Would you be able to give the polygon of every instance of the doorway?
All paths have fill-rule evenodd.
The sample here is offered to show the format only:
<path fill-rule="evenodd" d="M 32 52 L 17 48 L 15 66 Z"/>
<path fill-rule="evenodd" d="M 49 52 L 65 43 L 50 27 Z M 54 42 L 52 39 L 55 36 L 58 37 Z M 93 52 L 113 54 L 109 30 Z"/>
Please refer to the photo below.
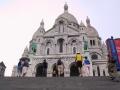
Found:
<path fill-rule="evenodd" d="M 43 65 L 44 64 L 40 63 L 36 66 L 36 77 L 46 77 L 47 75 L 47 73 L 43 73 Z"/>
<path fill-rule="evenodd" d="M 79 72 L 78 68 L 76 64 L 76 62 L 72 62 L 74 63 L 71 63 L 70 68 L 70 76 L 79 76 Z"/>

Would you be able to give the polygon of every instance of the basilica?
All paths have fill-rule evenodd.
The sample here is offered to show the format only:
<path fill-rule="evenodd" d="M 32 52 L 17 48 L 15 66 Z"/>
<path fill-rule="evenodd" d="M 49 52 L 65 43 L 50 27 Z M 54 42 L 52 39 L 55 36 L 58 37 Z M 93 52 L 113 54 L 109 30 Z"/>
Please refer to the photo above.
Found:
<path fill-rule="evenodd" d="M 86 24 L 84 24 L 81 20 L 79 24 L 77 20 L 69 11 L 69 9 L 67 4 L 65 4 L 64 7 L 64 12 L 57 17 L 54 24 L 51 29 L 47 30 L 44 29 L 44 21 L 42 20 L 39 27 L 33 35 L 31 42 L 30 40 L 29 48 L 26 47 L 23 53 L 22 57 L 24 57 L 26 56 L 30 58 L 30 64 L 27 72 L 27 76 L 30 77 L 40 77 L 41 75 L 41 69 L 43 60 L 47 60 L 45 61 L 49 64 L 48 65 L 46 76 L 49 77 L 53 77 L 53 69 L 58 59 L 61 59 L 64 65 L 64 77 L 68 77 L 72 76 L 73 71 L 72 68 L 74 64 L 75 60 L 75 56 L 78 52 L 82 54 L 83 57 L 87 56 L 90 62 L 90 76 L 108 76 L 107 63 L 107 49 L 105 44 L 103 42 L 102 44 L 101 38 L 98 33 L 97 31 L 92 25 L 89 17 L 86 17 Z M 16 69 L 16 65 L 13 69 L 12 76 L 18 75 L 17 74 Z"/>

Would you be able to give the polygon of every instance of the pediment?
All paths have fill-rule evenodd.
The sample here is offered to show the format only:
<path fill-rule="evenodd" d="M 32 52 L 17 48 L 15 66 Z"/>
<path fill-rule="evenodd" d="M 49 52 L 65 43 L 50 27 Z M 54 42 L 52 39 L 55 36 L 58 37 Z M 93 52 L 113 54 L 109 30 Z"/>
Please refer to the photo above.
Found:
<path fill-rule="evenodd" d="M 55 27 L 45 32 L 44 36 L 49 36 L 62 35 L 63 34 L 64 35 L 68 34 L 66 35 L 78 35 L 79 33 L 79 28 L 78 30 L 70 27 L 68 27 L 63 31 L 65 32 L 59 32 L 59 29 L 58 31 L 59 28 L 55 28 Z"/>

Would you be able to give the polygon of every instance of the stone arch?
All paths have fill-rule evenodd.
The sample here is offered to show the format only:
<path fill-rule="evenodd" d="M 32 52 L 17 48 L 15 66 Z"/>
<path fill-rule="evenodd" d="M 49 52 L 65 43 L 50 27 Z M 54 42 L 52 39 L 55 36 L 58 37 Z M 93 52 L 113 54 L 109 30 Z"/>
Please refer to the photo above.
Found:
<path fill-rule="evenodd" d="M 42 63 L 39 63 L 35 66 L 36 74 L 35 76 L 38 77 L 42 77 L 42 73 L 43 67 Z"/>
<path fill-rule="evenodd" d="M 74 51 L 76 48 L 76 52 L 79 51 L 80 47 L 78 44 L 80 44 L 80 42 L 77 38 L 73 37 L 75 38 L 71 38 L 68 42 L 69 46 L 69 51 L 71 54 L 75 54 Z"/>
<path fill-rule="evenodd" d="M 52 69 L 52 77 L 57 77 L 58 76 L 58 72 L 56 63 L 55 62 L 52 66 L 51 71 Z"/>
<path fill-rule="evenodd" d="M 70 69 L 70 76 L 79 76 L 79 72 L 78 68 L 76 64 L 76 62 L 73 62 L 69 65 Z"/>
<path fill-rule="evenodd" d="M 47 55 L 51 54 L 50 53 L 50 49 L 48 47 L 47 49 Z"/>
<path fill-rule="evenodd" d="M 52 75 L 54 77 L 60 76 L 58 75 L 58 71 L 57 62 L 55 63 L 53 63 L 51 67 Z M 62 77 L 64 77 L 64 75 L 65 71 L 64 73 L 65 66 L 63 69 L 63 74 L 59 75 Z M 64 62 L 61 60 L 63 64 L 64 67 Z M 55 74 L 54 72 L 55 70 Z"/>
<path fill-rule="evenodd" d="M 44 43 L 45 47 L 45 54 L 48 54 L 48 50 L 49 48 L 49 53 L 50 55 L 53 51 L 53 46 L 54 44 L 52 39 L 46 39 Z"/>
<path fill-rule="evenodd" d="M 76 54 L 77 50 L 76 47 L 73 47 L 73 54 Z"/>
<path fill-rule="evenodd" d="M 59 47 L 59 52 L 62 53 L 63 51 L 65 40 L 63 38 L 59 38 L 57 41 L 58 49 Z"/>
<path fill-rule="evenodd" d="M 49 44 L 53 45 L 54 43 L 52 39 L 46 39 L 44 43 L 46 47 L 48 44 Z"/>
<path fill-rule="evenodd" d="M 43 73 L 43 64 L 42 63 L 38 63 L 35 67 L 36 72 L 35 76 L 38 77 L 46 77 L 47 75 L 47 73 Z"/>

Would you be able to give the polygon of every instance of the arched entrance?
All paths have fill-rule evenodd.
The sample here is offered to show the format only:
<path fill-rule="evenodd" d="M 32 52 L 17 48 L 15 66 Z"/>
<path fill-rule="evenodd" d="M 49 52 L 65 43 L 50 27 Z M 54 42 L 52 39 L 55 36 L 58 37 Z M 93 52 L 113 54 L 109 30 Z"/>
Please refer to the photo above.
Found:
<path fill-rule="evenodd" d="M 73 62 L 72 64 L 71 62 L 70 69 L 70 76 L 79 76 L 79 71 L 77 66 L 75 62 Z"/>
<path fill-rule="evenodd" d="M 58 72 L 56 63 L 54 63 L 52 67 L 52 75 L 53 77 L 57 77 L 58 76 Z"/>
<path fill-rule="evenodd" d="M 58 71 L 57 64 L 55 62 L 52 67 L 52 76 L 54 77 L 58 77 L 59 75 L 58 76 Z M 60 76 L 60 77 L 64 77 L 64 69 L 63 72 Z"/>
<path fill-rule="evenodd" d="M 47 73 L 43 73 L 43 68 L 44 70 L 43 65 L 44 64 L 40 63 L 36 66 L 36 77 L 46 77 L 47 75 Z"/>

